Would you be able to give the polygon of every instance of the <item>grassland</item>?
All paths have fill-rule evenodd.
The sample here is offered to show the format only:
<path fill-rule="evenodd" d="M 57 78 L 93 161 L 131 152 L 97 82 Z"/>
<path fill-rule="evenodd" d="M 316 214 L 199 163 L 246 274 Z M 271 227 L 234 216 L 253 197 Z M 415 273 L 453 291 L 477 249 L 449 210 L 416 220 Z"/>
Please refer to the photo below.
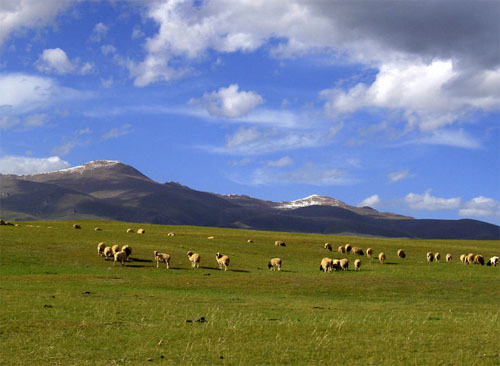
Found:
<path fill-rule="evenodd" d="M 458 259 L 460 253 L 477 252 L 487 258 L 500 252 L 500 241 L 445 241 L 359 238 L 192 227 L 143 225 L 112 222 L 83 221 L 81 230 L 72 229 L 72 222 L 45 222 L 23 223 L 18 227 L 0 226 L 0 365 L 321 365 L 500 365 L 500 339 L 500 268 L 461 264 Z M 325 274 L 319 271 L 319 263 L 324 256 L 340 258 L 340 254 L 323 250 L 324 242 L 330 242 L 334 248 L 346 243 L 385 252 L 388 257 L 385 266 L 363 256 L 361 270 Z M 97 256 L 96 245 L 100 242 L 133 246 L 132 261 L 123 267 Z M 153 260 L 153 249 L 172 255 L 172 269 L 157 268 Z M 453 262 L 426 263 L 425 256 L 427 251 L 453 254 Z M 218 271 L 215 259 L 216 251 L 231 256 L 229 272 Z M 185 254 L 189 249 L 201 254 L 201 269 L 192 270 Z M 283 258 L 283 272 L 271 272 L 266 267 L 270 257 Z M 126 234 L 127 227 L 147 229 L 144 235 Z M 395 252 L 403 247 L 408 255 L 405 260 L 398 259 Z M 275 240 L 285 240 L 287 247 L 273 246 Z M 170 230 L 178 235 L 168 237 Z M 93 231 L 98 225 L 103 231 Z M 203 316 L 207 322 L 197 322 Z"/>

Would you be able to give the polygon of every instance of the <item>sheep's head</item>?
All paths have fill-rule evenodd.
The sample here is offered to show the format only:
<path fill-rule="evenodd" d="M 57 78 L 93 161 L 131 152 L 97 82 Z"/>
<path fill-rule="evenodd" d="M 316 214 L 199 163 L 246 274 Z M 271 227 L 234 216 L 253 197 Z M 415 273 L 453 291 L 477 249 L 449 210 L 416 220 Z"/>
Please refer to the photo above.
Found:
<path fill-rule="evenodd" d="M 187 254 L 188 257 L 190 257 L 194 254 L 193 253 L 192 251 L 188 251 Z"/>
<path fill-rule="evenodd" d="M 219 259 L 223 256 L 219 253 L 216 253 L 216 258 Z"/>

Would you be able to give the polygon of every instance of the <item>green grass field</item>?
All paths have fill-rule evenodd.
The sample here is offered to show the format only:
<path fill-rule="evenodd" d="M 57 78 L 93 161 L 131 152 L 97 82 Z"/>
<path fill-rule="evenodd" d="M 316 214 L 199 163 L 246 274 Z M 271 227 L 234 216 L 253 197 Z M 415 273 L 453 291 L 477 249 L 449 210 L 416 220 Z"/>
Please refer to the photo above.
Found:
<path fill-rule="evenodd" d="M 480 253 L 487 259 L 500 253 L 500 241 L 445 241 L 361 238 L 192 227 L 177 227 L 94 221 L 81 221 L 82 230 L 74 230 L 70 221 L 23 223 L 18 227 L 0 226 L 0 365 L 321 365 L 500 365 L 500 267 L 461 264 L 458 257 L 463 253 Z M 384 266 L 363 256 L 361 270 L 353 271 L 354 256 L 349 254 L 350 270 L 345 272 L 321 273 L 318 268 L 323 257 L 339 258 L 347 256 L 322 249 L 326 241 L 334 247 L 347 243 L 387 254 Z M 133 249 L 132 260 L 124 267 L 97 256 L 97 242 L 109 244 L 130 245 Z M 170 271 L 153 263 L 153 249 L 172 255 Z M 228 272 L 217 270 L 215 252 L 228 255 L 231 260 Z M 186 254 L 190 249 L 201 254 L 201 268 L 192 270 Z M 267 262 L 272 257 L 282 257 L 283 271 L 268 271 Z M 437 263 L 426 263 L 426 251 L 440 252 L 443 258 Z M 127 227 L 147 229 L 144 235 L 126 233 Z M 405 260 L 398 259 L 395 252 L 403 247 L 408 255 Z M 274 247 L 274 240 L 285 240 L 287 247 Z M 447 264 L 443 259 L 446 253 L 453 254 L 453 261 Z M 203 316 L 207 322 L 195 322 Z M 97 225 L 104 231 L 93 231 Z M 172 230 L 177 236 L 166 236 Z"/>

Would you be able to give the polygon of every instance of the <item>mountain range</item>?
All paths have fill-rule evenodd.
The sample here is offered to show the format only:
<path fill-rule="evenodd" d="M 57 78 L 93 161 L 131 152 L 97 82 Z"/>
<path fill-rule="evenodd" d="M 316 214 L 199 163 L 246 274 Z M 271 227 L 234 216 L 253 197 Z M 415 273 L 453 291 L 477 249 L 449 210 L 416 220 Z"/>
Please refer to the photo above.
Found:
<path fill-rule="evenodd" d="M 378 211 L 369 207 L 355 207 L 330 197 L 315 195 L 289 202 L 272 202 L 241 195 L 226 195 L 197 191 L 176 182 L 159 183 L 147 177 L 131 166 L 115 161 L 100 160 L 87 163 L 80 166 L 49 173 L 30 175 L 0 175 L 0 217 L 10 220 L 52 220 L 97 219 L 172 225 L 190 225 L 293 232 L 301 232 L 386 237 L 406 237 L 410 238 L 500 240 L 500 226 L 470 219 L 452 220 L 417 219 L 392 213 Z"/>

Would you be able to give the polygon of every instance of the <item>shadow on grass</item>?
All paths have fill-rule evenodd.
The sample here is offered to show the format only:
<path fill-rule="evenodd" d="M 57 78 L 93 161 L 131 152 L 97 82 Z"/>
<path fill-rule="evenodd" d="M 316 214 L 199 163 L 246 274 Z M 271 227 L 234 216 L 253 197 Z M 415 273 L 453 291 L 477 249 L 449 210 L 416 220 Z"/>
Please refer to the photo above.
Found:
<path fill-rule="evenodd" d="M 400 263 L 392 262 L 385 262 L 384 265 L 397 265 Z"/>
<path fill-rule="evenodd" d="M 134 262 L 145 262 L 150 263 L 154 261 L 152 260 L 144 259 L 134 258 L 129 257 L 129 261 Z"/>

